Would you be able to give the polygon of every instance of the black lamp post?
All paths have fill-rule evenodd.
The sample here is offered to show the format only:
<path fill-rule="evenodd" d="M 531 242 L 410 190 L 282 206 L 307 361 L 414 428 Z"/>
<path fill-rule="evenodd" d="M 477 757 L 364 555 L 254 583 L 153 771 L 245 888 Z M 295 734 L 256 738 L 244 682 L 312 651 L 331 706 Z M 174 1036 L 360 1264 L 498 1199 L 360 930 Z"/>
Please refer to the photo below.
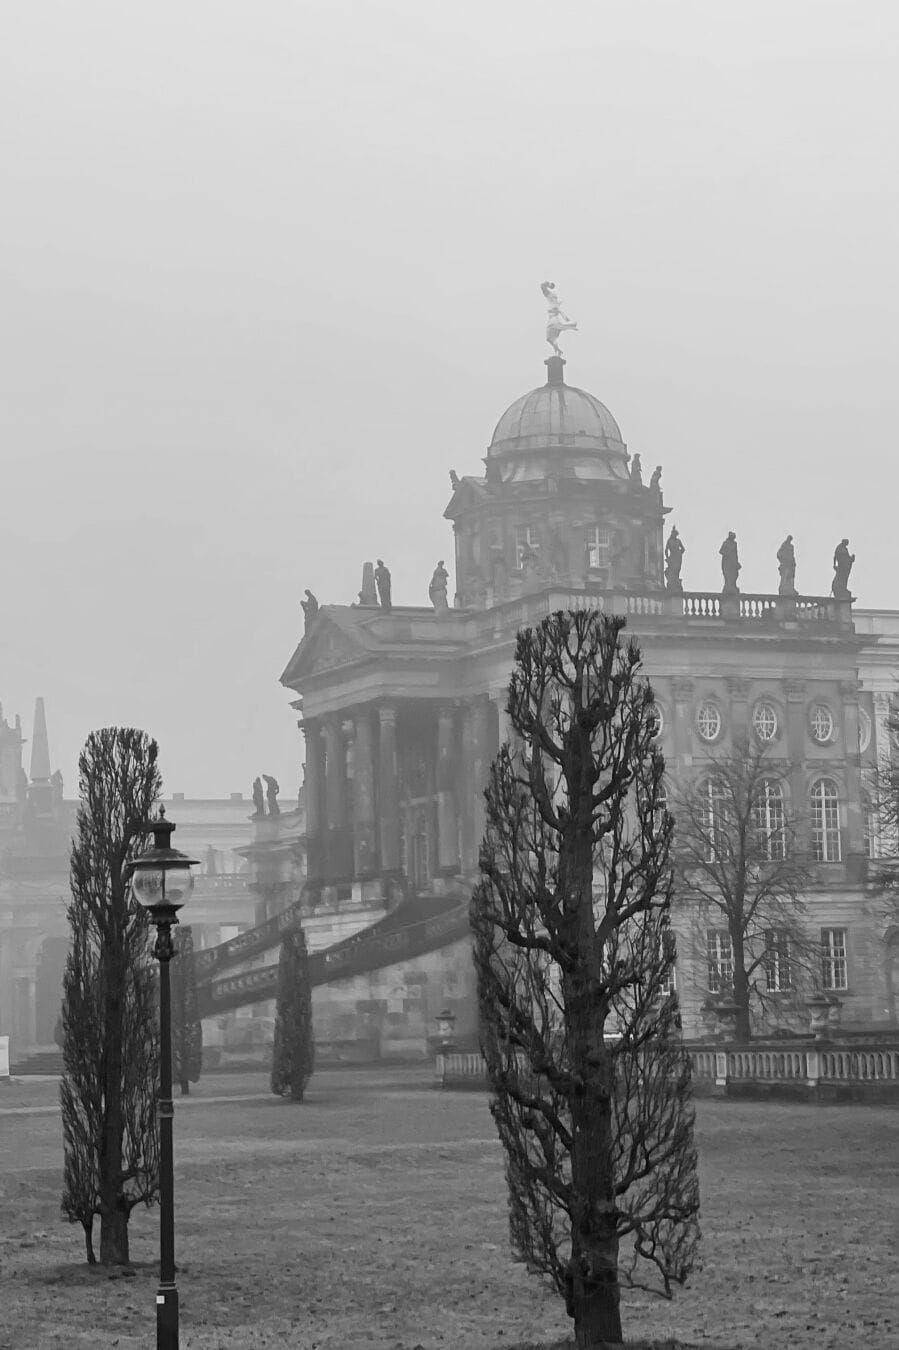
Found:
<path fill-rule="evenodd" d="M 165 819 L 164 808 L 160 807 L 159 819 L 148 823 L 154 835 L 154 846 L 132 861 L 131 887 L 134 898 L 146 910 L 158 933 L 153 953 L 160 963 L 160 1078 L 158 1104 L 160 1139 L 160 1282 L 156 1300 L 157 1312 L 157 1350 L 178 1350 L 179 1338 L 178 1294 L 175 1282 L 174 1227 L 173 1126 L 170 961 L 174 953 L 173 926 L 178 923 L 177 912 L 189 897 L 195 883 L 190 869 L 197 862 L 170 846 L 174 824 Z"/>

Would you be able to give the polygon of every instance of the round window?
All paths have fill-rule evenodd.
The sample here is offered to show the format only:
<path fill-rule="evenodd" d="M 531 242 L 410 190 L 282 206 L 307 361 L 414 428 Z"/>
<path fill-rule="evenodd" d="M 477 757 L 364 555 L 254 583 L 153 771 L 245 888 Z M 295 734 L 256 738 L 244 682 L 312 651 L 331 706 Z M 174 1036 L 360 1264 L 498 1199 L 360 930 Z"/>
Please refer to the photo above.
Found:
<path fill-rule="evenodd" d="M 825 744 L 832 739 L 834 731 L 834 720 L 830 710 L 825 704 L 814 704 L 810 712 L 810 728 L 813 739 L 820 744 Z"/>
<path fill-rule="evenodd" d="M 761 702 L 756 705 L 753 714 L 753 727 L 760 741 L 768 743 L 775 739 L 778 729 L 778 720 L 775 708 L 769 702 Z"/>
<path fill-rule="evenodd" d="M 871 742 L 872 724 L 870 716 L 865 709 L 859 708 L 859 748 L 860 752 L 866 751 Z"/>
<path fill-rule="evenodd" d="M 707 742 L 712 742 L 717 739 L 721 731 L 722 721 L 720 712 L 716 704 L 710 701 L 705 701 L 699 707 L 696 721 L 697 729 L 701 738 Z"/>

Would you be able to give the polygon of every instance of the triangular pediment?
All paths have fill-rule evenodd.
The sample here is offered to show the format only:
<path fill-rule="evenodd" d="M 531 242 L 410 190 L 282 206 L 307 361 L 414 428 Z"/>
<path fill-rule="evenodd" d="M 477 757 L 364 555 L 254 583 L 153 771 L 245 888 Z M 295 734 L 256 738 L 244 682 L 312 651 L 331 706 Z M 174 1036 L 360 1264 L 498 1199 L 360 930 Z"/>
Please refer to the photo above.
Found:
<path fill-rule="evenodd" d="M 281 677 L 281 683 L 289 687 L 295 687 L 300 680 L 353 664 L 367 656 L 366 647 L 359 639 L 339 625 L 328 615 L 327 610 L 321 610 L 316 616 Z"/>

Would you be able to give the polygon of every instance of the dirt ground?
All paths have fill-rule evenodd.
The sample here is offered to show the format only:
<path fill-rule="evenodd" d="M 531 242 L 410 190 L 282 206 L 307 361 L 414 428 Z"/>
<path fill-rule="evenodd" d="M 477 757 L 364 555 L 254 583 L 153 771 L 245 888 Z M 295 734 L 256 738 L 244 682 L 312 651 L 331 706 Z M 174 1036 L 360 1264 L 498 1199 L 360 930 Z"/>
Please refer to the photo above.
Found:
<path fill-rule="evenodd" d="M 306 1103 L 294 1106 L 269 1097 L 263 1076 L 211 1076 L 176 1111 L 176 1236 L 183 1350 L 257 1350 L 261 1347 L 300 1347 L 304 1350 L 478 1350 L 557 1345 L 571 1330 L 558 1299 L 509 1258 L 502 1158 L 483 1093 L 437 1093 L 426 1070 L 321 1072 L 312 1079 Z M 703 1268 L 671 1304 L 637 1293 L 624 1294 L 625 1335 L 717 1350 L 764 1346 L 765 1350 L 878 1350 L 899 1345 L 899 1112 L 892 1108 L 824 1107 L 699 1101 L 698 1122 L 703 1208 Z M 0 1350 L 43 1350 L 47 1347 L 153 1347 L 159 1211 L 135 1211 L 132 1221 L 133 1278 L 86 1268 L 81 1230 L 59 1218 L 61 1138 L 55 1081 L 0 1085 Z"/>

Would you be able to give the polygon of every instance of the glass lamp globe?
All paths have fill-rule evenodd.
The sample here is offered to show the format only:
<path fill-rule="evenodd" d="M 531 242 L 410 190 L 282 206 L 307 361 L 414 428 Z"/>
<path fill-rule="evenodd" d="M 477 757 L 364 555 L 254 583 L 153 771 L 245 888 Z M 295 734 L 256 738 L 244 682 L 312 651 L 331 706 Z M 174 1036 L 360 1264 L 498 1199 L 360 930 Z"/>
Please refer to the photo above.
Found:
<path fill-rule="evenodd" d="M 165 906 L 179 908 L 185 904 L 193 890 L 194 880 L 190 867 L 179 863 L 169 867 L 135 867 L 132 882 L 132 891 L 137 903 L 146 908 Z"/>

